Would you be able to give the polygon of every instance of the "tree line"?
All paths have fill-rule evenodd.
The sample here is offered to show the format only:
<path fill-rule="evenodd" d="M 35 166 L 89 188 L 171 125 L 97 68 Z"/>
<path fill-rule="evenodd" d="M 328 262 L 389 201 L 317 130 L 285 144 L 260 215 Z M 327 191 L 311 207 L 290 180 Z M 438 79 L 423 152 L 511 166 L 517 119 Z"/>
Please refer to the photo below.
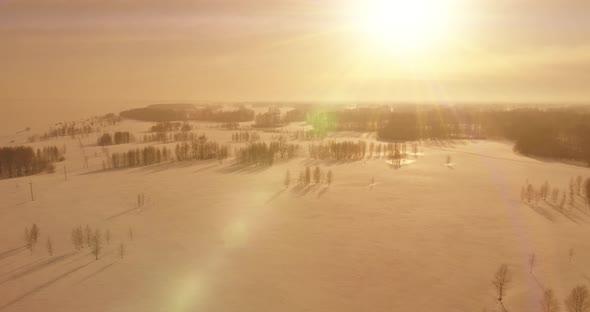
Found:
<path fill-rule="evenodd" d="M 64 150 L 61 150 L 55 146 L 47 146 L 35 151 L 32 147 L 19 146 L 17 147 L 4 147 L 0 148 L 0 178 L 10 178 L 33 175 L 44 171 L 53 172 L 55 168 L 53 164 L 55 162 L 59 162 L 64 160 L 63 154 Z"/>
<path fill-rule="evenodd" d="M 131 133 L 127 131 L 121 132 L 118 131 L 111 135 L 110 133 L 105 133 L 97 139 L 97 145 L 102 146 L 117 145 L 122 144 L 126 144 L 131 142 L 133 138 L 133 136 Z"/>
<path fill-rule="evenodd" d="M 258 132 L 252 131 L 241 131 L 233 133 L 232 134 L 232 142 L 254 142 L 260 140 L 260 136 Z"/>
<path fill-rule="evenodd" d="M 255 120 L 254 127 L 262 128 L 265 127 L 279 127 L 283 125 L 283 121 L 281 117 L 281 110 L 277 107 L 270 107 L 267 112 L 258 114 L 256 115 Z"/>
<path fill-rule="evenodd" d="M 254 111 L 243 107 L 233 110 L 226 111 L 214 106 L 209 106 L 202 108 L 186 108 L 180 109 L 172 107 L 171 108 L 161 107 L 150 107 L 134 109 L 121 112 L 120 115 L 125 118 L 143 121 L 165 122 L 176 121 L 190 121 L 188 120 L 203 121 L 230 122 L 241 122 L 252 121 L 255 115 Z"/>
<path fill-rule="evenodd" d="M 126 152 L 113 153 L 108 161 L 103 163 L 103 169 L 114 169 L 144 166 L 165 162 L 171 160 L 173 156 L 172 152 L 164 146 L 160 148 L 152 146 L 148 146 L 141 149 L 133 149 Z"/>
<path fill-rule="evenodd" d="M 47 131 L 40 135 L 38 134 L 28 137 L 28 142 L 42 141 L 58 137 L 67 136 L 86 135 L 100 131 L 103 127 L 115 125 L 121 120 L 119 116 L 111 113 L 104 115 L 90 118 L 82 121 L 70 122 L 61 122 L 56 124 Z"/>
<path fill-rule="evenodd" d="M 238 149 L 236 153 L 236 160 L 238 164 L 252 166 L 252 165 L 263 166 L 270 166 L 274 164 L 276 158 L 285 159 L 290 159 L 296 156 L 299 150 L 299 145 L 286 143 L 283 139 L 282 141 L 274 141 L 269 143 L 261 142 L 250 143 L 246 146 Z"/>
<path fill-rule="evenodd" d="M 308 123 L 312 125 L 317 133 L 339 130 L 360 131 L 376 131 L 380 140 L 396 142 L 403 142 L 430 139 L 472 139 L 501 138 L 513 141 L 515 150 L 525 155 L 582 161 L 590 164 L 590 114 L 587 110 L 572 108 L 526 108 L 479 106 L 396 106 L 394 110 L 385 106 L 373 108 L 361 108 L 349 110 L 338 110 L 318 112 L 308 116 Z"/>
<path fill-rule="evenodd" d="M 202 135 L 197 138 L 190 141 L 177 144 L 175 148 L 176 160 L 180 161 L 193 160 L 209 160 L 213 159 L 222 160 L 226 159 L 229 155 L 229 149 L 227 145 L 223 145 L 213 141 L 209 141 L 205 135 Z"/>
<path fill-rule="evenodd" d="M 409 152 L 407 143 L 390 143 L 384 144 L 371 142 L 368 144 L 364 141 L 360 141 L 356 142 L 352 141 L 328 141 L 330 142 L 314 143 L 308 145 L 310 157 L 314 159 L 327 160 L 359 160 L 367 157 L 371 158 L 375 157 L 380 158 L 386 157 L 391 161 L 401 162 L 402 159 L 406 158 Z M 418 155 L 418 145 L 415 143 L 411 145 L 411 151 L 414 155 Z"/>
<path fill-rule="evenodd" d="M 521 187 L 521 201 L 530 205 L 538 206 L 540 202 L 550 203 L 562 211 L 566 208 L 566 206 L 573 210 L 578 196 L 583 201 L 586 207 L 590 208 L 590 178 L 584 178 L 581 176 L 571 178 L 568 185 L 562 189 L 556 186 L 552 187 L 548 181 L 546 181 L 539 186 L 535 186 L 527 181 L 525 185 Z"/>
<path fill-rule="evenodd" d="M 314 159 L 327 160 L 357 160 L 365 157 L 367 147 L 367 143 L 363 141 L 353 142 L 355 141 L 344 141 L 340 142 L 334 141 L 325 143 L 309 144 L 308 147 L 310 157 Z"/>
<path fill-rule="evenodd" d="M 316 186 L 324 183 L 330 186 L 333 181 L 333 174 L 331 170 L 325 171 L 318 166 L 313 169 L 307 165 L 305 168 L 299 172 L 298 179 L 298 187 L 308 187 L 313 182 Z M 291 175 L 290 171 L 287 171 L 285 176 L 284 183 L 285 187 L 288 188 L 291 182 Z"/>

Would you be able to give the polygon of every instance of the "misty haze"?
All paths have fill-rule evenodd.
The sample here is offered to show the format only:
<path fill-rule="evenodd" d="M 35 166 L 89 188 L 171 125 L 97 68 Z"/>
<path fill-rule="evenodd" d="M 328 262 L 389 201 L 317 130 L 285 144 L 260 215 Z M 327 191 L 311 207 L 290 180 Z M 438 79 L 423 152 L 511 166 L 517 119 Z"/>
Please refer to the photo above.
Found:
<path fill-rule="evenodd" d="M 132 0 L 82 1 L 0 0 L 0 312 L 59 311 L 109 312 L 384 311 L 590 312 L 590 79 L 590 1 L 527 0 L 517 1 L 467 0 L 271 0 Z"/>

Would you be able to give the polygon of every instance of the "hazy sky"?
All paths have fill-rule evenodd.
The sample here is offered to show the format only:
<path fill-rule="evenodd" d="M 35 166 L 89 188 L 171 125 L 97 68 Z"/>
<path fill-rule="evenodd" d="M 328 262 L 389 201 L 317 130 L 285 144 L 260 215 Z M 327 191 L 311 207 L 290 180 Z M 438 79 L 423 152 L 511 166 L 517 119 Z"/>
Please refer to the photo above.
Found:
<path fill-rule="evenodd" d="M 291 0 L 161 0 L 0 0 L 0 100 L 7 104 L 21 101 L 84 103 L 129 103 L 133 101 L 266 100 L 347 100 L 496 101 L 581 101 L 590 99 L 590 0 L 457 0 L 455 29 L 446 36 L 444 44 L 409 55 L 383 51 L 363 38 L 353 27 L 354 9 L 362 0 L 333 0 L 319 1 Z"/>

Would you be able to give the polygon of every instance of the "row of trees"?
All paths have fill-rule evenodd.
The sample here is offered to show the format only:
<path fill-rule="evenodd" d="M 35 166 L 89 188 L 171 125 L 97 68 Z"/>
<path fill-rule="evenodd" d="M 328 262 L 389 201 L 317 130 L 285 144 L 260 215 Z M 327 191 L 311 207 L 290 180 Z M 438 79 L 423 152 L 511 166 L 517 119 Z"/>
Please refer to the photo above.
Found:
<path fill-rule="evenodd" d="M 318 165 L 312 171 L 311 167 L 307 166 L 306 168 L 300 171 L 298 178 L 298 186 L 302 187 L 306 187 L 313 183 L 317 185 L 324 183 L 330 185 L 333 181 L 333 175 L 331 170 L 326 171 L 322 170 Z M 287 189 L 290 185 L 291 181 L 291 174 L 289 170 L 285 174 L 284 184 Z"/>
<path fill-rule="evenodd" d="M 11 178 L 31 175 L 46 171 L 49 172 L 54 172 L 54 162 L 63 161 L 64 158 L 61 150 L 55 146 L 48 146 L 35 150 L 31 147 L 19 146 L 17 147 L 6 147 L 0 148 L 0 178 Z"/>
<path fill-rule="evenodd" d="M 548 181 L 544 182 L 541 186 L 537 187 L 527 182 L 521 189 L 521 201 L 538 206 L 540 201 L 551 202 L 561 210 L 565 208 L 566 204 L 573 210 L 576 201 L 576 197 L 581 197 L 584 203 L 590 208 L 590 178 L 585 179 L 581 176 L 577 176 L 576 178 L 571 178 L 568 187 L 562 190 L 557 187 L 551 187 Z"/>
<path fill-rule="evenodd" d="M 97 139 L 97 145 L 102 146 L 116 145 L 121 144 L 125 144 L 130 143 L 133 139 L 133 137 L 131 133 L 127 131 L 123 132 L 116 132 L 112 135 L 109 133 L 105 133 Z"/>
<path fill-rule="evenodd" d="M 157 133 L 145 134 L 142 139 L 143 143 L 160 142 L 164 143 L 168 142 L 175 141 L 173 133 L 161 132 L 155 132 Z"/>
<path fill-rule="evenodd" d="M 327 160 L 355 160 L 362 159 L 366 156 L 367 143 L 363 141 L 353 142 L 355 141 L 344 141 L 340 142 L 334 141 L 325 143 L 309 144 L 308 147 L 310 157 L 314 159 Z"/>
<path fill-rule="evenodd" d="M 160 142 L 161 143 L 176 142 L 187 141 L 191 141 L 196 139 L 200 136 L 198 134 L 191 132 L 175 132 L 171 133 L 165 132 L 157 132 L 153 133 L 144 135 L 142 139 L 144 143 Z"/>
<path fill-rule="evenodd" d="M 91 229 L 87 224 L 86 227 L 78 226 L 72 229 L 71 234 L 71 241 L 74 249 L 78 251 L 88 247 L 92 255 L 94 255 L 97 261 L 103 252 L 105 245 L 110 245 L 113 239 L 110 230 L 105 230 L 104 235 L 100 229 Z M 126 251 L 125 246 L 122 241 L 118 246 L 117 251 L 119 257 L 124 258 Z M 128 234 L 130 240 L 133 240 L 133 229 L 129 227 Z"/>
<path fill-rule="evenodd" d="M 213 159 L 222 160 L 226 159 L 229 155 L 229 148 L 227 145 L 223 145 L 213 141 L 209 141 L 205 135 L 202 135 L 195 139 L 189 142 L 184 142 L 176 145 L 175 150 L 176 159 L 179 161 L 194 160 L 209 160 Z"/>
<path fill-rule="evenodd" d="M 152 132 L 163 132 L 178 131 L 182 129 L 182 131 L 189 131 L 193 129 L 190 125 L 190 124 L 178 122 L 159 122 L 154 125 L 150 127 L 149 131 Z"/>
<path fill-rule="evenodd" d="M 407 157 L 408 153 L 408 143 L 392 143 L 384 144 L 372 142 L 368 144 L 364 141 L 360 141 L 356 142 L 352 141 L 344 141 L 340 142 L 332 141 L 325 143 L 310 144 L 308 145 L 310 157 L 323 160 L 355 160 L 362 159 L 366 157 L 372 158 L 377 157 L 381 158 L 385 156 L 390 160 L 400 160 Z M 411 151 L 414 155 L 418 155 L 418 145 L 414 143 L 411 146 Z"/>
<path fill-rule="evenodd" d="M 127 152 L 115 153 L 112 154 L 108 162 L 103 163 L 104 169 L 110 168 L 115 169 L 150 165 L 168 161 L 172 159 L 173 155 L 171 151 L 166 148 L 165 146 L 160 148 L 152 146 L 149 146 L 142 149 L 132 149 Z"/>
<path fill-rule="evenodd" d="M 312 130 L 300 130 L 296 131 L 290 132 L 290 136 L 293 140 L 308 141 L 319 139 L 321 137 L 318 137 L 316 132 Z"/>
<path fill-rule="evenodd" d="M 103 249 L 103 238 L 101 233 L 99 229 L 93 230 L 87 225 L 84 231 L 81 226 L 74 228 L 71 233 L 71 240 L 73 245 L 76 250 L 80 250 L 86 246 L 90 249 L 91 252 L 94 256 L 97 261 Z M 106 231 L 105 238 L 108 244 L 111 239 L 110 231 Z"/>
<path fill-rule="evenodd" d="M 235 142 L 254 142 L 260 140 L 260 135 L 255 131 L 241 131 L 233 133 L 232 134 L 232 141 Z"/>
<path fill-rule="evenodd" d="M 290 159 L 296 156 L 299 150 L 299 145 L 289 144 L 284 141 L 275 141 L 268 143 L 264 142 L 256 143 L 251 143 L 246 146 L 241 148 L 236 151 L 236 160 L 238 164 L 251 166 L 252 165 L 271 166 L 274 162 L 276 157 L 280 157 L 282 159 Z"/>
<path fill-rule="evenodd" d="M 269 127 L 279 127 L 283 125 L 283 122 L 281 118 L 281 112 L 279 108 L 275 107 L 270 107 L 266 113 L 256 114 L 254 127 L 260 127 L 258 128 Z"/>

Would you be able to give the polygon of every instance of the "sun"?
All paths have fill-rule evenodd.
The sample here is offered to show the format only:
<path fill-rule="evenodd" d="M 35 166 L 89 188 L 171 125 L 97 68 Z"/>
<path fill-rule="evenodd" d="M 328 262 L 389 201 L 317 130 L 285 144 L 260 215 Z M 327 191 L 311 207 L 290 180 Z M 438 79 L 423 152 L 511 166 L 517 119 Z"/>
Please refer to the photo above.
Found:
<path fill-rule="evenodd" d="M 366 0 L 355 3 L 353 13 L 355 28 L 365 38 L 383 48 L 400 51 L 413 51 L 431 48 L 443 41 L 448 39 L 452 33 L 456 15 L 455 6 L 452 0 Z"/>

